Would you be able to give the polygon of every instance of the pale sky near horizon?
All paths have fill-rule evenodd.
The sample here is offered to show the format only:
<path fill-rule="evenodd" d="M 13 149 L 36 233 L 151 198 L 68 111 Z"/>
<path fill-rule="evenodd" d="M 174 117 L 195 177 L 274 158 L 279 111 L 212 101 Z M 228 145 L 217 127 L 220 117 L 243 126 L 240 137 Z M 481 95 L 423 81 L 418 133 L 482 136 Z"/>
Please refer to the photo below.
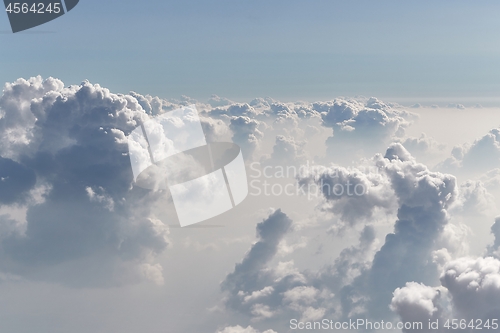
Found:
<path fill-rule="evenodd" d="M 16 34 L 10 33 L 7 16 L 0 14 L 0 82 L 11 82 L 18 78 L 40 75 L 60 78 L 67 84 L 78 84 L 86 79 L 122 93 L 133 91 L 174 99 L 184 94 L 204 101 L 213 94 L 241 101 L 267 96 L 283 100 L 325 100 L 340 96 L 374 96 L 408 103 L 450 103 L 499 105 L 500 75 L 498 63 L 500 21 L 497 17 L 500 5 L 497 1 L 421 1 L 413 3 L 389 0 L 373 1 L 222 1 L 157 1 L 110 1 L 82 0 L 75 10 L 58 19 L 28 31 Z"/>

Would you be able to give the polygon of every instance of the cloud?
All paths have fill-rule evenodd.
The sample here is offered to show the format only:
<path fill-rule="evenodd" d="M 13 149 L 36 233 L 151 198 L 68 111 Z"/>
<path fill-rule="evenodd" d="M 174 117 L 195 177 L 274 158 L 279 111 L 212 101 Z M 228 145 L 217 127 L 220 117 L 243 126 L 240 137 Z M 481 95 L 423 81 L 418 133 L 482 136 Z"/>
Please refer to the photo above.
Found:
<path fill-rule="evenodd" d="M 496 209 L 495 198 L 487 189 L 481 181 L 475 181 L 469 180 L 460 185 L 460 194 L 458 199 L 459 203 L 454 211 L 463 215 L 476 215 L 480 214 L 487 215 L 493 213 Z"/>
<path fill-rule="evenodd" d="M 497 217 L 494 224 L 492 225 L 491 230 L 492 235 L 493 234 L 494 238 L 494 242 L 492 245 L 488 246 L 488 255 L 494 256 L 495 258 L 500 259 L 500 217 Z"/>
<path fill-rule="evenodd" d="M 339 217 L 342 222 L 346 222 L 350 225 L 367 220 L 373 217 L 377 210 L 390 210 L 394 208 L 395 199 L 388 178 L 376 168 L 372 167 L 365 171 L 355 168 L 334 167 L 314 167 L 303 174 L 298 175 L 298 184 L 311 192 L 320 192 L 324 200 L 324 204 L 320 209 L 328 211 Z"/>
<path fill-rule="evenodd" d="M 450 294 L 456 318 L 463 318 L 469 320 L 474 319 L 482 319 L 483 321 L 487 319 L 499 318 L 500 314 L 500 305 L 498 301 L 500 298 L 500 261 L 490 256 L 485 258 L 461 258 L 448 263 L 445 267 L 440 279 L 443 286 L 446 287 Z"/>
<path fill-rule="evenodd" d="M 447 172 L 457 172 L 461 174 L 473 175 L 477 176 L 490 170 L 500 167 L 500 129 L 494 128 L 482 137 L 476 140 L 471 144 L 466 144 L 454 147 L 452 151 L 452 156 L 441 163 L 438 168 Z"/>
<path fill-rule="evenodd" d="M 28 193 L 36 185 L 36 175 L 34 171 L 27 167 L 10 159 L 0 157 L 0 204 L 7 204 L 24 202 Z"/>
<path fill-rule="evenodd" d="M 339 168 L 324 169 L 299 179 L 303 181 L 317 183 L 323 177 L 353 184 L 364 184 L 368 190 L 362 197 L 352 198 L 347 196 L 333 197 L 323 191 L 326 203 L 333 203 L 327 208 L 345 220 L 352 219 L 351 225 L 356 226 L 373 220 L 373 209 L 384 209 L 391 206 L 386 200 L 397 203 L 397 217 L 393 232 L 387 235 L 381 248 L 378 247 L 373 226 L 365 225 L 361 231 L 358 245 L 344 249 L 334 263 L 316 272 L 296 270 L 292 262 L 280 264 L 282 273 L 278 276 L 278 268 L 267 267 L 264 263 L 252 266 L 250 271 L 244 270 L 247 279 L 224 290 L 230 291 L 228 306 L 257 319 L 272 318 L 276 320 L 299 314 L 305 319 L 313 320 L 324 317 L 334 316 L 339 319 L 354 318 L 371 318 L 382 319 L 391 318 L 390 306 L 394 290 L 405 287 L 408 282 L 433 285 L 439 281 L 440 270 L 446 262 L 437 260 L 444 256 L 446 261 L 462 253 L 461 243 L 468 230 L 450 225 L 448 210 L 458 198 L 458 187 L 454 176 L 429 171 L 425 165 L 418 163 L 401 144 L 395 143 L 388 148 L 385 155 L 376 155 L 372 162 L 377 167 L 367 171 Z M 349 200 L 353 203 L 336 206 L 342 199 Z M 233 277 L 237 274 L 233 273 L 225 281 L 241 281 Z M 269 262 L 271 250 L 263 256 Z M 243 271 L 237 267 L 236 272 Z M 403 304 L 398 301 L 394 305 Z"/>
<path fill-rule="evenodd" d="M 262 332 L 257 330 L 250 326 L 249 326 L 246 328 L 244 328 L 240 326 L 234 326 L 230 327 L 227 327 L 222 330 L 217 331 L 217 333 L 276 333 L 275 331 L 271 330 L 267 330 Z"/>
<path fill-rule="evenodd" d="M 447 211 L 456 199 L 458 195 L 456 180 L 453 176 L 429 171 L 427 167 L 416 162 L 414 158 L 407 152 L 401 144 L 395 143 L 389 147 L 384 157 L 377 155 L 374 160 L 376 164 L 388 178 L 398 202 L 397 219 L 394 226 L 394 231 L 386 236 L 384 244 L 375 255 L 371 267 L 363 271 L 352 283 L 342 289 L 342 310 L 345 316 L 367 315 L 374 318 L 382 318 L 387 317 L 393 291 L 411 281 L 429 284 L 435 283 L 439 275 L 439 266 L 433 260 L 436 242 L 440 237 L 449 221 L 449 217 Z"/>
<path fill-rule="evenodd" d="M 264 135 L 259 129 L 260 121 L 244 116 L 238 116 L 236 117 L 232 117 L 230 121 L 230 129 L 232 130 L 233 134 L 232 140 L 242 148 L 243 154 L 245 157 L 250 158 L 259 145 L 260 140 L 262 139 Z"/>
<path fill-rule="evenodd" d="M 273 147 L 273 151 L 269 157 L 265 162 L 274 164 L 283 165 L 295 165 L 306 159 L 306 153 L 304 149 L 306 142 L 304 141 L 298 141 L 291 137 L 282 135 L 278 135 L 276 138 L 275 143 Z"/>
<path fill-rule="evenodd" d="M 447 108 L 454 108 L 462 110 L 466 109 L 464 105 L 455 103 L 451 103 L 447 105 Z"/>
<path fill-rule="evenodd" d="M 380 301 L 387 299 L 383 291 L 388 292 L 409 281 L 424 282 L 433 282 L 437 276 L 437 267 L 431 261 L 433 243 L 440 235 L 449 221 L 447 210 L 456 199 L 458 194 L 455 176 L 428 171 L 426 166 L 407 159 L 406 152 L 402 161 L 400 158 L 390 160 L 377 158 L 377 164 L 384 169 L 391 181 L 392 186 L 398 199 L 399 208 L 393 234 L 387 235 L 385 243 L 375 257 L 369 276 L 370 290 L 375 290 L 371 303 L 375 307 L 379 307 Z M 396 150 L 405 150 L 398 143 L 390 146 Z"/>
<path fill-rule="evenodd" d="M 38 77 L 7 84 L 0 100 L 0 125 L 2 138 L 0 145 L 0 173 L 1 177 L 0 204 L 20 205 L 26 212 L 25 234 L 12 233 L 2 234 L 1 270 L 29 278 L 82 286 L 106 286 L 116 284 L 138 282 L 145 278 L 160 283 L 161 270 L 153 259 L 168 247 L 168 227 L 159 220 L 152 218 L 151 205 L 163 195 L 133 187 L 126 135 L 148 116 L 136 97 L 114 94 L 102 87 L 85 82 L 77 86 L 64 87 L 61 81 L 50 78 L 46 80 Z M 154 98 L 143 97 L 140 102 L 154 112 L 160 111 Z"/>
<path fill-rule="evenodd" d="M 422 133 L 420 137 L 408 137 L 403 139 L 397 140 L 399 142 L 414 156 L 420 161 L 433 162 L 435 158 L 440 158 L 443 152 L 447 145 L 440 144 L 435 140 L 433 138 L 427 137 L 425 133 Z"/>
<path fill-rule="evenodd" d="M 434 332 L 436 331 L 428 327 L 429 320 L 433 321 L 441 319 L 443 312 L 443 308 L 440 302 L 440 296 L 441 294 L 439 289 L 429 287 L 423 284 L 412 282 L 408 282 L 404 287 L 398 288 L 394 291 L 392 300 L 390 306 L 391 310 L 398 314 L 402 322 L 415 323 L 423 323 L 422 327 L 420 328 L 403 329 L 403 332 Z"/>
<path fill-rule="evenodd" d="M 259 114 L 260 112 L 255 109 L 250 105 L 246 103 L 240 104 L 242 103 L 231 103 L 223 106 L 216 107 L 212 109 L 207 112 L 210 116 L 221 117 L 225 116 L 234 117 L 249 117 L 253 118 Z M 211 105 L 210 101 L 209 102 Z"/>
<path fill-rule="evenodd" d="M 222 290 L 231 292 L 235 297 L 240 291 L 246 294 L 258 291 L 258 283 L 261 278 L 262 270 L 265 266 L 275 255 L 278 251 L 280 243 L 284 236 L 290 229 L 292 222 L 281 210 L 277 210 L 268 217 L 268 218 L 257 225 L 257 233 L 258 241 L 254 244 L 241 263 L 236 265 L 233 273 L 228 275 L 222 285 Z"/>
<path fill-rule="evenodd" d="M 220 97 L 216 95 L 212 95 L 208 101 L 209 104 L 213 107 L 217 107 L 230 105 L 234 103 L 234 102 L 226 98 Z"/>
<path fill-rule="evenodd" d="M 375 98 L 371 98 L 365 102 L 354 100 L 346 100 L 340 99 L 324 103 L 314 103 L 313 107 L 316 111 L 320 112 L 324 126 L 333 128 L 333 136 L 327 140 L 327 151 L 329 156 L 340 159 L 344 156 L 352 157 L 361 154 L 361 156 L 371 155 L 377 152 L 384 146 L 388 144 L 390 139 L 395 136 L 399 137 L 403 135 L 406 129 L 417 116 L 413 113 L 402 110 L 397 106 L 385 103 Z"/>

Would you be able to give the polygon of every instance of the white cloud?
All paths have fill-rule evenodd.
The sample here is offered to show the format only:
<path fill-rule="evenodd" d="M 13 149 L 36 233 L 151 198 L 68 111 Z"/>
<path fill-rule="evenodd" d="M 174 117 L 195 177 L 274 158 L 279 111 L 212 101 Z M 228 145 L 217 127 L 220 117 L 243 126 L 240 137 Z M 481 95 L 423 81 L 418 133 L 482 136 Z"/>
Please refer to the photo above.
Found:
<path fill-rule="evenodd" d="M 45 80 L 39 77 L 28 80 L 19 80 L 6 86 L 0 99 L 0 178 L 4 186 L 0 187 L 0 204 L 21 205 L 26 211 L 25 233 L 21 236 L 2 234 L 2 270 L 34 279 L 48 280 L 73 285 L 108 285 L 141 281 L 141 267 L 157 268 L 154 257 L 166 249 L 168 230 L 162 223 L 148 218 L 151 214 L 149 205 L 144 203 L 157 201 L 159 195 L 132 188 L 132 177 L 125 136 L 148 116 L 141 104 L 152 113 L 161 111 L 161 104 L 156 98 L 114 94 L 102 87 L 85 82 L 78 86 L 65 87 L 61 81 L 50 78 Z M 160 282 L 161 269 L 148 269 L 148 277 Z M 49 270 L 54 264 L 59 266 L 59 272 Z"/>
<path fill-rule="evenodd" d="M 441 283 L 449 291 L 452 301 L 456 318 L 473 319 L 486 319 L 499 318 L 500 312 L 500 304 L 498 301 L 500 298 L 500 261 L 491 257 L 484 258 L 461 258 L 453 261 L 447 264 L 441 277 Z"/>
<path fill-rule="evenodd" d="M 449 172 L 457 172 L 461 174 L 474 175 L 476 176 L 493 169 L 500 167 L 500 129 L 494 128 L 489 131 L 486 135 L 476 140 L 471 144 L 465 144 L 461 146 L 456 146 L 452 152 L 452 156 L 441 163 L 438 167 L 441 170 Z"/>
<path fill-rule="evenodd" d="M 232 139 L 234 143 L 239 144 L 242 149 L 244 157 L 250 158 L 254 152 L 259 146 L 260 141 L 264 135 L 259 129 L 260 121 L 244 116 L 238 116 L 236 117 L 232 117 L 230 121 L 230 128 L 233 133 Z"/>
<path fill-rule="evenodd" d="M 222 330 L 217 331 L 216 333 L 276 333 L 276 332 L 272 330 L 260 331 L 257 330 L 250 326 L 249 326 L 246 328 L 243 327 L 238 325 L 238 326 L 227 327 Z"/>
<path fill-rule="evenodd" d="M 403 332 L 433 332 L 433 330 L 428 327 L 429 320 L 434 321 L 441 318 L 443 310 L 440 304 L 440 292 L 438 289 L 429 287 L 419 283 L 412 282 L 408 282 L 405 287 L 398 288 L 394 291 L 392 300 L 390 306 L 391 310 L 398 314 L 402 322 L 419 323 L 423 323 L 422 329 L 404 329 Z"/>

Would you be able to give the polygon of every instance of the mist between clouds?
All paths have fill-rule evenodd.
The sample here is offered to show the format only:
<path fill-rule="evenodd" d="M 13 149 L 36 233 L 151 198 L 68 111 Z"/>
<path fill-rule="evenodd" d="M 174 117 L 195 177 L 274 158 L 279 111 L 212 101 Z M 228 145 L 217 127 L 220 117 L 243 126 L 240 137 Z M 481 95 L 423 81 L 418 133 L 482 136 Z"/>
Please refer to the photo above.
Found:
<path fill-rule="evenodd" d="M 260 162 L 254 162 L 250 164 L 250 176 L 249 187 L 251 196 L 302 196 L 307 198 L 307 200 L 311 200 L 323 197 L 327 198 L 336 197 L 340 198 L 344 196 L 348 197 L 365 195 L 369 190 L 364 183 L 358 183 L 354 182 L 350 179 L 343 180 L 338 168 L 319 165 L 307 160 L 306 163 L 299 166 L 295 165 L 267 165 L 263 166 Z M 379 167 L 375 166 L 365 166 L 358 172 L 367 173 L 376 173 L 380 172 Z M 317 180 L 314 182 L 306 180 L 313 178 Z"/>

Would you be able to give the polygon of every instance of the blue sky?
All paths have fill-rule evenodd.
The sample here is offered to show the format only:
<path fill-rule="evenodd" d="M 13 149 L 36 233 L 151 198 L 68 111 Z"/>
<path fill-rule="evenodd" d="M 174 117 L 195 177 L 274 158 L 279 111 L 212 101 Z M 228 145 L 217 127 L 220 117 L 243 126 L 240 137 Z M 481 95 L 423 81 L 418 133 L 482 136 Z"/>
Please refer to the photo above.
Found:
<path fill-rule="evenodd" d="M 63 79 L 66 83 L 77 84 L 86 79 L 124 93 L 130 90 L 167 97 L 177 97 L 183 94 L 202 99 L 214 94 L 244 100 L 259 96 L 269 96 L 286 100 L 310 100 L 331 98 L 341 95 L 368 95 L 416 102 L 426 99 L 498 105 L 494 99 L 500 87 L 498 59 L 500 53 L 498 12 L 500 4 L 494 1 L 420 1 L 411 3 L 399 1 L 220 1 L 128 1 L 109 1 L 81 0 L 77 9 L 59 19 L 24 33 L 10 34 L 6 15 L 0 15 L 0 45 L 0 79 L 4 82 L 35 75 L 54 76 Z"/>

